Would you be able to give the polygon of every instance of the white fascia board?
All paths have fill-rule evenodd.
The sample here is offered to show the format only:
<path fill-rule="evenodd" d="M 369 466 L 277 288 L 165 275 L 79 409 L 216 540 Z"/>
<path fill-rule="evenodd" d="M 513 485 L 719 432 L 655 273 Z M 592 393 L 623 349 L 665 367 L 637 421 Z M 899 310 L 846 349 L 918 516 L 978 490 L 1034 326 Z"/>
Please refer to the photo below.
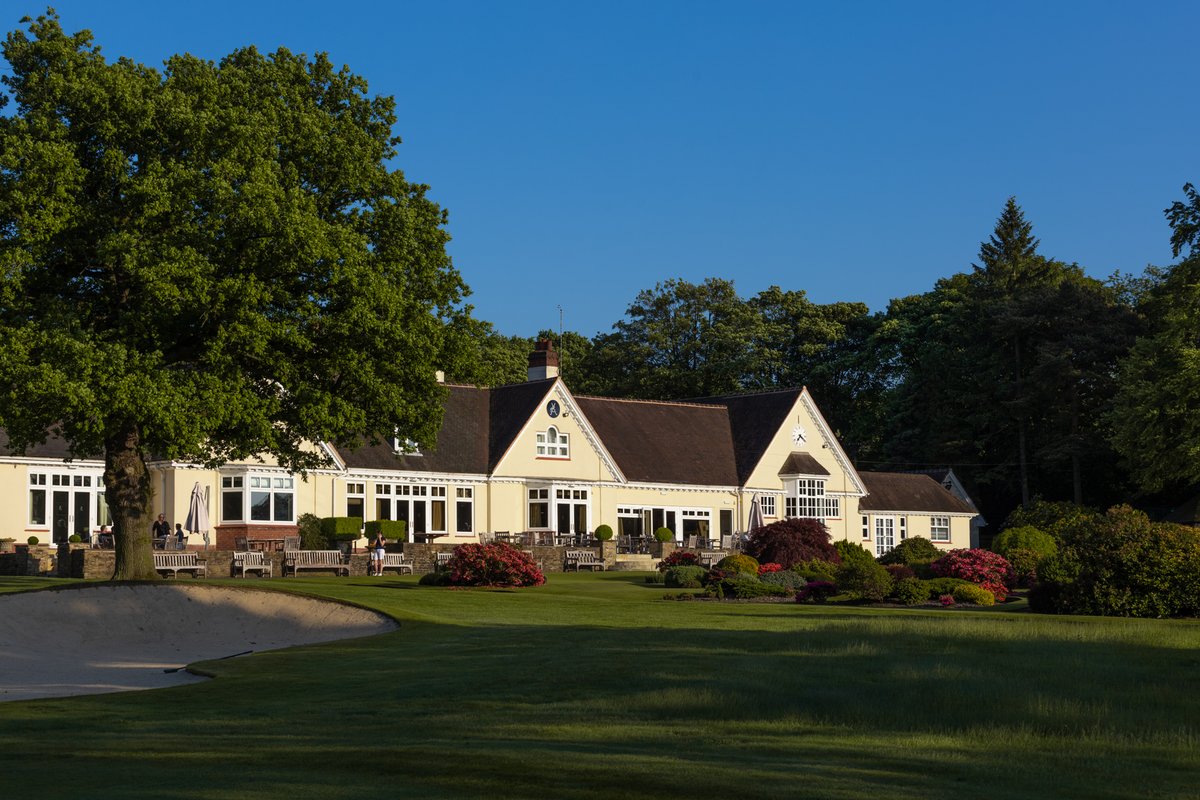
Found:
<path fill-rule="evenodd" d="M 866 496 L 868 492 L 860 477 L 822 414 L 805 386 L 801 389 L 800 399 L 817 423 L 824 442 L 829 448 L 844 471 L 849 475 L 857 490 L 858 496 Z"/>

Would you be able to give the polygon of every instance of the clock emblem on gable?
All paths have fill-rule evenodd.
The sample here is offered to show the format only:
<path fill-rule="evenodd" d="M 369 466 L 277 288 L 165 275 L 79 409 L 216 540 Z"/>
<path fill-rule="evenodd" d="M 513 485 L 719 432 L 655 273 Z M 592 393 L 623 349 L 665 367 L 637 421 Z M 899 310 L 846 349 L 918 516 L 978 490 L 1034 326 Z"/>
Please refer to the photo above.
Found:
<path fill-rule="evenodd" d="M 807 433 L 803 426 L 797 424 L 792 430 L 792 439 L 795 444 L 799 445 L 805 443 L 807 440 Z"/>
<path fill-rule="evenodd" d="M 551 400 L 547 403 L 546 410 L 548 415 L 552 418 L 557 418 L 560 413 L 560 403 L 556 400 Z"/>

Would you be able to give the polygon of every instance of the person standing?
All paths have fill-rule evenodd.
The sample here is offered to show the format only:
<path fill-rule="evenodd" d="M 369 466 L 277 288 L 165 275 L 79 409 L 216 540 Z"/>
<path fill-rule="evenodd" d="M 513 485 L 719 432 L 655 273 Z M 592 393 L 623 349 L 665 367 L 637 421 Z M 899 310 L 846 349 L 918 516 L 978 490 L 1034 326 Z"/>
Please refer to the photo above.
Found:
<path fill-rule="evenodd" d="M 383 576 L 383 565 L 386 543 L 386 539 L 380 530 L 374 538 L 370 546 L 371 552 L 371 563 L 374 576 Z"/>
<path fill-rule="evenodd" d="M 184 550 L 185 534 L 180 523 L 176 523 L 174 532 L 177 540 L 177 549 Z"/>
<path fill-rule="evenodd" d="M 152 534 L 157 545 L 161 549 L 165 549 L 166 539 L 170 535 L 171 531 L 170 523 L 165 519 L 165 514 L 159 513 L 157 520 L 153 523 L 152 530 Z"/>

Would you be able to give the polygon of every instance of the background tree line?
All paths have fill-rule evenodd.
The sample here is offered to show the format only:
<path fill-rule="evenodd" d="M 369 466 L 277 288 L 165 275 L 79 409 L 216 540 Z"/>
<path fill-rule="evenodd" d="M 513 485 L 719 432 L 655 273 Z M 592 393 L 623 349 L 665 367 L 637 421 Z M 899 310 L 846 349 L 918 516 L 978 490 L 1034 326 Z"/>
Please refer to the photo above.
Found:
<path fill-rule="evenodd" d="M 640 291 L 611 332 L 592 337 L 544 330 L 529 338 L 501 336 L 487 323 L 464 317 L 457 332 L 451 379 L 490 386 L 524 380 L 527 355 L 536 338 L 552 338 L 560 352 L 563 376 L 577 393 L 670 400 L 807 385 L 860 469 L 915 469 L 951 466 L 967 484 L 985 516 L 999 524 L 1013 508 L 1038 497 L 1104 507 L 1134 498 L 1151 504 L 1200 482 L 1200 271 L 1200 200 L 1190 184 L 1184 198 L 1166 210 L 1177 264 L 1100 280 L 1087 276 L 1079 265 L 1045 257 L 1020 206 L 1010 197 L 971 269 L 940 279 L 929 292 L 893 300 L 885 311 L 873 313 L 862 302 L 813 303 L 803 291 L 773 286 L 751 297 L 741 298 L 730 280 L 714 277 L 697 284 L 675 278 Z"/>

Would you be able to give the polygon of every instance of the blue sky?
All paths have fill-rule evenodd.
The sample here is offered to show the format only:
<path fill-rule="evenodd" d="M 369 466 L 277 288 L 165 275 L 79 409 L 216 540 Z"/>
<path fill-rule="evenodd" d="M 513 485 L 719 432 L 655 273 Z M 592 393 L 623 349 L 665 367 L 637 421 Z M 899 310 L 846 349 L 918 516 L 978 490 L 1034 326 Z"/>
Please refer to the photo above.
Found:
<path fill-rule="evenodd" d="M 369 80 L 372 92 L 396 97 L 402 146 L 396 164 L 449 210 L 453 260 L 471 287 L 477 315 L 507 334 L 528 335 L 559 324 L 589 336 L 610 329 L 639 290 L 669 278 L 729 277 L 745 298 L 771 285 L 806 290 L 814 302 L 862 301 L 879 311 L 894 297 L 928 291 L 938 278 L 969 268 L 1008 196 L 1016 195 L 1048 255 L 1080 264 L 1097 277 L 1172 261 L 1162 209 L 1180 197 L 1183 182 L 1200 183 L 1195 48 L 1200 2 L 811 3 L 789 2 L 226 2 L 192 3 L 52 0 L 69 32 L 89 27 L 110 59 L 123 55 L 156 67 L 174 51 L 216 58 L 242 45 L 327 53 Z M 7 0 L 4 31 L 46 6 Z"/>

